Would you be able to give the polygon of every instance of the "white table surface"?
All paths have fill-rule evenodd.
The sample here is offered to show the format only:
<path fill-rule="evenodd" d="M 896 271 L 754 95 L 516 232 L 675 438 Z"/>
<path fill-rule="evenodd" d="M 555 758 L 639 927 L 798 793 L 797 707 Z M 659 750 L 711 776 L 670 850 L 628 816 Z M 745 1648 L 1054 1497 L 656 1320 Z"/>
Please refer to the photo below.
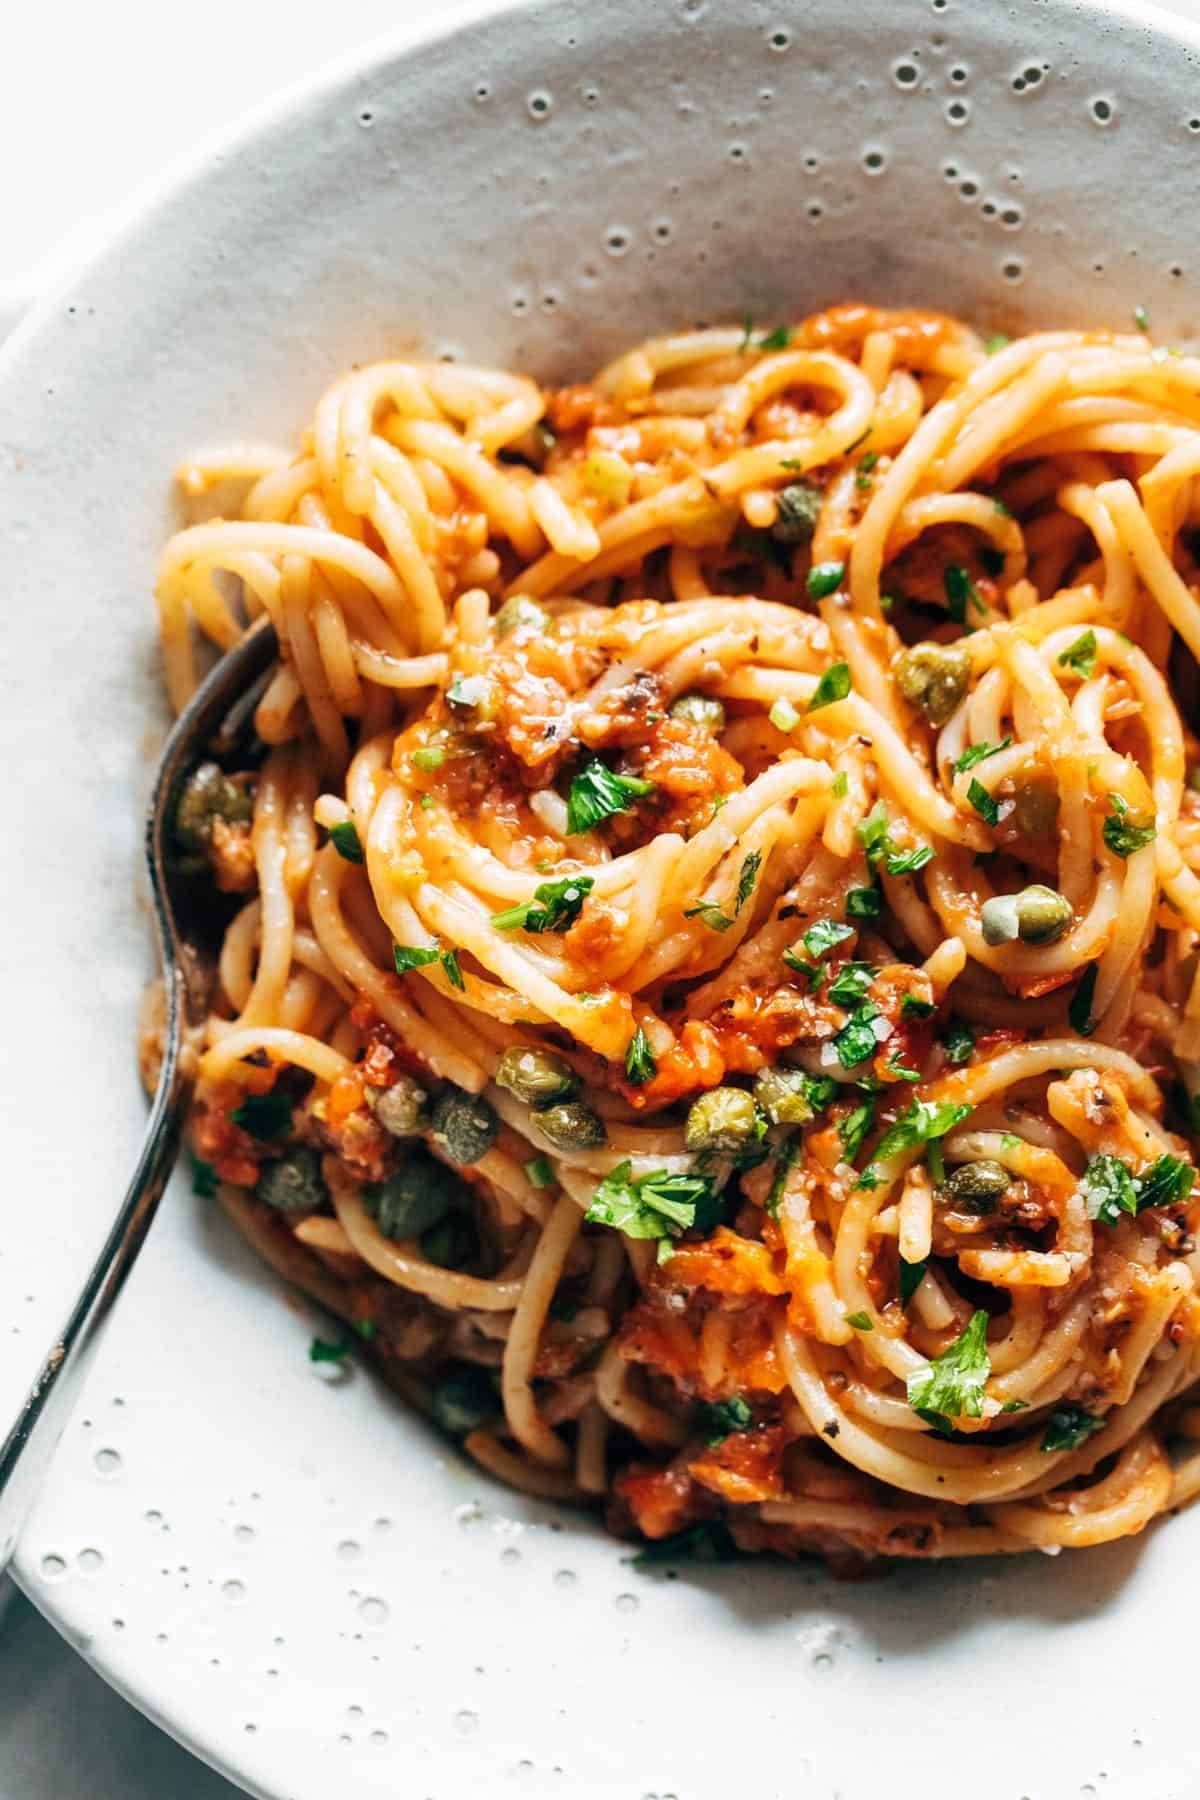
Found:
<path fill-rule="evenodd" d="M 228 0 L 211 0 L 190 12 L 158 0 L 42 0 L 13 10 L 0 65 L 0 226 L 0 335 L 35 294 L 104 234 L 106 221 L 146 181 L 263 99 L 382 32 L 452 9 L 440 0 Z M 20 1595 L 0 1593 L 0 1800 L 234 1800 L 239 1790 L 203 1767 L 120 1699 L 53 1633 Z M 1200 0 L 1160 0 L 1165 9 L 1187 16 L 1200 15 Z"/>

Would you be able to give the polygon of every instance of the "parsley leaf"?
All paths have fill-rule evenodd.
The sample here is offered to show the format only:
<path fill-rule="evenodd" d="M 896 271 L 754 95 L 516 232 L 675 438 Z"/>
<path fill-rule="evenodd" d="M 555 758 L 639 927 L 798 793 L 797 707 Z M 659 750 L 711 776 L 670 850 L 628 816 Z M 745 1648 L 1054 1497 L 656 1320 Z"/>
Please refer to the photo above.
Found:
<path fill-rule="evenodd" d="M 1068 1402 L 1052 1411 L 1039 1447 L 1045 1453 L 1077 1449 L 1092 1435 L 1104 1428 L 1106 1421 L 1104 1417 L 1093 1414 L 1077 1403 Z"/>
<path fill-rule="evenodd" d="M 309 1360 L 313 1363 L 341 1363 L 347 1355 L 350 1347 L 347 1341 L 328 1341 L 314 1336 L 309 1347 Z"/>
<path fill-rule="evenodd" d="M 1116 1224 L 1121 1211 L 1135 1215 L 1138 1209 L 1137 1195 L 1131 1170 L 1123 1160 L 1111 1154 L 1100 1153 L 1089 1158 L 1080 1186 L 1089 1218 L 1107 1224 Z"/>
<path fill-rule="evenodd" d="M 273 1090 L 262 1094 L 247 1094 L 238 1107 L 228 1114 L 230 1121 L 259 1141 L 268 1141 L 280 1137 L 292 1128 L 293 1106 L 287 1095 Z"/>
<path fill-rule="evenodd" d="M 960 624 L 966 624 L 968 603 L 975 605 L 980 612 L 986 611 L 986 607 L 966 569 L 960 565 L 950 564 L 944 569 L 943 582 L 948 611 L 951 619 Z"/>
<path fill-rule="evenodd" d="M 940 1039 L 949 1062 L 956 1065 L 966 1062 L 973 1052 L 975 1040 L 970 1026 L 960 1019 L 952 1017 Z"/>
<path fill-rule="evenodd" d="M 731 1433 L 747 1431 L 752 1424 L 752 1412 L 743 1396 L 735 1396 L 730 1399 L 706 1404 L 703 1409 L 704 1422 L 706 1429 L 705 1443 L 708 1448 L 717 1448 Z"/>
<path fill-rule="evenodd" d="M 716 902 L 703 902 L 692 908 L 685 909 L 683 916 L 687 918 L 698 917 L 711 929 L 721 932 L 729 930 L 753 891 L 762 859 L 762 852 L 755 851 L 748 854 L 742 864 L 736 892 L 734 914 L 730 917 Z"/>
<path fill-rule="evenodd" d="M 1162 1154 L 1135 1181 L 1139 1211 L 1152 1207 L 1166 1207 L 1183 1204 L 1190 1196 L 1195 1178 L 1195 1172 L 1190 1164 L 1168 1154 Z"/>
<path fill-rule="evenodd" d="M 657 1071 L 657 1062 L 643 1028 L 639 1025 L 634 1032 L 627 1049 L 625 1060 L 625 1073 L 627 1081 L 633 1086 L 641 1086 L 653 1079 Z"/>
<path fill-rule="evenodd" d="M 356 864 L 363 864 L 364 854 L 357 830 L 353 822 L 347 819 L 334 825 L 329 830 L 329 837 L 338 853 L 344 860 Z"/>
<path fill-rule="evenodd" d="M 466 991 L 456 950 L 446 951 L 437 945 L 426 947 L 393 944 L 394 967 L 401 974 L 440 961 L 449 981 L 458 991 Z"/>
<path fill-rule="evenodd" d="M 612 1170 L 596 1188 L 585 1217 L 590 1222 L 611 1226 L 634 1238 L 651 1239 L 675 1237 L 695 1224 L 698 1204 L 713 1199 L 713 1190 L 707 1178 L 699 1175 L 672 1174 L 664 1168 L 633 1179 L 631 1163 L 627 1160 Z"/>
<path fill-rule="evenodd" d="M 868 814 L 856 827 L 856 836 L 865 849 L 868 860 L 873 867 L 883 866 L 889 875 L 897 876 L 917 872 L 933 858 L 933 850 L 928 846 L 922 846 L 910 851 L 899 851 L 890 836 L 888 812 L 883 801 L 879 800 Z"/>
<path fill-rule="evenodd" d="M 836 1004 L 849 1009 L 858 1005 L 865 997 L 877 973 L 874 967 L 864 962 L 845 962 L 827 990 L 827 997 Z"/>
<path fill-rule="evenodd" d="M 802 940 L 805 948 L 814 960 L 819 960 L 838 943 L 854 935 L 853 928 L 843 922 L 832 920 L 820 920 L 806 930 Z"/>
<path fill-rule="evenodd" d="M 842 1028 L 832 1040 L 834 1049 L 839 1061 L 844 1068 L 853 1067 L 875 1053 L 879 1042 L 873 1029 L 873 1022 L 881 1017 L 881 1009 L 873 1002 L 867 1002 L 855 1010 Z"/>
<path fill-rule="evenodd" d="M 925 1368 L 909 1376 L 907 1382 L 908 1404 L 920 1416 L 943 1431 L 958 1417 L 978 1418 L 982 1416 L 985 1385 L 990 1369 L 987 1341 L 988 1313 L 982 1309 L 975 1312 L 961 1336 Z"/>
<path fill-rule="evenodd" d="M 832 594 L 842 582 L 846 567 L 842 561 L 828 561 L 814 564 L 809 570 L 806 582 L 807 592 L 811 599 L 818 600 Z"/>
<path fill-rule="evenodd" d="M 594 884 L 593 876 L 569 876 L 557 882 L 544 883 L 535 889 L 534 899 L 492 915 L 491 924 L 501 930 L 523 929 L 528 932 L 565 931 L 578 917 L 584 901 Z"/>
<path fill-rule="evenodd" d="M 778 1211 L 788 1176 L 801 1149 L 801 1134 L 798 1129 L 781 1143 L 776 1159 L 776 1172 L 764 1204 L 764 1209 L 771 1219 L 778 1219 Z"/>
<path fill-rule="evenodd" d="M 831 790 L 833 797 L 839 799 L 847 797 L 849 789 L 848 773 L 844 770 L 836 772 Z"/>
<path fill-rule="evenodd" d="M 189 1151 L 191 1165 L 193 1194 L 202 1198 L 211 1198 L 216 1194 L 218 1181 L 215 1169 L 210 1163 L 197 1157 L 194 1152 Z"/>
<path fill-rule="evenodd" d="M 976 778 L 972 777 L 967 794 L 968 801 L 980 817 L 992 828 L 997 824 L 999 816 L 999 806 L 990 793 Z"/>
<path fill-rule="evenodd" d="M 967 772 L 983 761 L 999 753 L 1010 746 L 1013 741 L 1011 735 L 1007 735 L 1000 743 L 994 744 L 983 742 L 969 747 L 954 761 L 953 768 L 955 773 Z"/>
<path fill-rule="evenodd" d="M 866 1331 L 873 1331 L 873 1324 L 868 1315 L 865 1311 L 857 1311 L 845 1315 L 846 1323 L 852 1326 L 855 1330 Z"/>
<path fill-rule="evenodd" d="M 850 889 L 846 895 L 846 915 L 848 919 L 873 919 L 878 917 L 881 909 L 881 894 L 877 885 L 872 887 Z"/>
<path fill-rule="evenodd" d="M 935 1010 L 934 1003 L 912 993 L 905 993 L 901 1000 L 900 1015 L 901 1019 L 912 1017 L 918 1019 L 929 1017 Z"/>
<path fill-rule="evenodd" d="M 848 663 L 840 662 L 832 665 L 821 676 L 807 707 L 809 713 L 845 699 L 851 690 L 851 677 Z"/>
<path fill-rule="evenodd" d="M 1094 960 L 1088 966 L 1076 987 L 1068 1007 L 1068 1016 L 1072 1029 L 1082 1036 L 1091 1036 L 1098 1021 L 1093 1019 L 1091 1013 L 1098 972 L 1098 965 Z"/>
<path fill-rule="evenodd" d="M 862 1102 L 839 1122 L 837 1128 L 843 1151 L 844 1160 L 850 1164 L 854 1162 L 873 1123 L 876 1101 L 875 1095 L 867 1091 Z"/>
<path fill-rule="evenodd" d="M 630 810 L 637 799 L 653 792 L 654 784 L 648 781 L 615 773 L 596 757 L 572 781 L 568 799 L 566 831 L 568 835 L 577 835 L 590 830 L 610 816 Z"/>
<path fill-rule="evenodd" d="M 735 917 L 740 911 L 753 892 L 762 860 L 762 852 L 757 850 L 748 854 L 743 862 L 739 877 L 735 901 Z"/>
<path fill-rule="evenodd" d="M 884 866 L 888 874 L 895 877 L 917 872 L 924 867 L 932 860 L 934 853 L 930 846 L 920 846 L 913 850 L 905 852 L 893 851 L 887 856 Z"/>
<path fill-rule="evenodd" d="M 735 1558 L 738 1553 L 727 1527 L 718 1521 L 703 1521 L 666 1537 L 647 1542 L 632 1559 L 632 1566 L 639 1569 L 657 1564 L 689 1559 L 708 1562 L 724 1562 Z"/>
<path fill-rule="evenodd" d="M 786 325 L 782 325 L 763 335 L 758 341 L 758 348 L 769 351 L 779 351 L 787 348 L 791 341 L 792 329 Z"/>
<path fill-rule="evenodd" d="M 1119 794 L 1109 793 L 1109 800 L 1114 811 L 1105 819 L 1102 829 L 1103 841 L 1116 856 L 1126 859 L 1147 846 L 1156 836 L 1156 827 L 1153 819 L 1132 813 L 1126 801 Z"/>
<path fill-rule="evenodd" d="M 910 1263 L 901 1258 L 899 1262 L 899 1275 L 898 1284 L 899 1296 L 902 1306 L 906 1307 L 918 1288 L 928 1266 L 928 1258 Z"/>
<path fill-rule="evenodd" d="M 969 1104 L 953 1102 L 929 1102 L 917 1099 L 890 1126 L 877 1146 L 866 1174 L 878 1177 L 880 1165 L 909 1150 L 942 1138 L 974 1110 Z"/>
<path fill-rule="evenodd" d="M 523 1166 L 526 1177 L 535 1188 L 542 1189 L 555 1185 L 556 1176 L 552 1165 L 546 1157 L 538 1157 L 529 1160 Z"/>
<path fill-rule="evenodd" d="M 1094 676 L 1096 667 L 1097 640 L 1094 630 L 1088 629 L 1066 650 L 1057 657 L 1057 665 L 1070 669 L 1084 679 L 1090 679 Z"/>

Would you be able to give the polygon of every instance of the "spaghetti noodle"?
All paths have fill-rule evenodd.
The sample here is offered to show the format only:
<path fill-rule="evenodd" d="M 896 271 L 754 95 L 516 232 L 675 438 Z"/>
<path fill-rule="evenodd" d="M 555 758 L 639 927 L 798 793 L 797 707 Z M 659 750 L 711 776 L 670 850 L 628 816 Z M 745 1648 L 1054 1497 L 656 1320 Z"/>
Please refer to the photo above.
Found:
<path fill-rule="evenodd" d="M 1132 1533 L 1200 1487 L 1200 1411 L 1185 1402 L 1200 1369 L 1192 1141 L 1200 1115 L 1200 802 L 1187 773 L 1197 745 L 1180 717 L 1200 656 L 1200 360 L 1155 348 L 1147 336 L 1054 331 L 991 345 L 951 318 L 847 304 L 784 329 L 699 329 L 635 347 L 586 385 L 553 390 L 504 372 L 396 362 L 355 370 L 327 391 L 296 454 L 250 446 L 194 460 L 181 477 L 193 497 L 239 480 L 240 515 L 189 526 L 165 547 L 158 592 L 168 685 L 177 706 L 193 688 L 196 631 L 222 650 L 265 611 L 282 650 L 258 711 L 255 767 L 198 769 L 180 798 L 176 846 L 200 879 L 234 895 L 190 1128 L 198 1174 L 269 1263 L 361 1334 L 383 1371 L 498 1477 L 542 1496 L 604 1505 L 614 1530 L 667 1543 L 865 1559 L 1062 1548 Z"/>

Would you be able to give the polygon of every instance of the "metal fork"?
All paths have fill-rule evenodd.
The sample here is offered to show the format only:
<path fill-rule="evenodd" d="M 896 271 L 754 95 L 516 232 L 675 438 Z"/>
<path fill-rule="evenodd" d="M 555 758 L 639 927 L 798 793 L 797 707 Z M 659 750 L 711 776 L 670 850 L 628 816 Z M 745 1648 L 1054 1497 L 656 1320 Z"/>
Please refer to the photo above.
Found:
<path fill-rule="evenodd" d="M 204 1021 L 217 967 L 212 909 L 198 906 L 172 855 L 172 824 L 179 787 L 192 768 L 206 756 L 229 760 L 250 737 L 254 708 L 278 649 L 274 629 L 263 619 L 214 667 L 172 728 L 157 766 L 145 828 L 144 847 L 153 899 L 155 935 L 166 991 L 165 1041 L 159 1078 L 136 1167 L 105 1242 L 62 1329 L 57 1336 L 0 1451 L 0 1573 L 11 1559 L 19 1532 L 41 1486 L 101 1327 L 142 1247 L 174 1163 L 191 1088 L 180 1054 L 185 1028 Z"/>

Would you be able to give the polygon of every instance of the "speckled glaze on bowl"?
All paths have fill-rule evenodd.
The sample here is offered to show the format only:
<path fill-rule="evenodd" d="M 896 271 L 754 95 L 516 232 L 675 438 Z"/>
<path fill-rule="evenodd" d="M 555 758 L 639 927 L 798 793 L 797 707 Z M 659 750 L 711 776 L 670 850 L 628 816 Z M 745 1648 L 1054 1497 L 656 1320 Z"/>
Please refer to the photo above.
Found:
<path fill-rule="evenodd" d="M 196 444 L 294 434 L 326 380 L 344 364 L 413 348 L 577 375 L 653 329 L 748 313 L 767 323 L 851 293 L 962 309 L 983 323 L 1118 322 L 1144 304 L 1162 337 L 1192 334 L 1197 268 L 1194 206 L 1200 163 L 1197 39 L 1173 20 L 1066 5 L 872 0 L 563 0 L 476 13 L 419 42 L 390 43 L 296 92 L 171 183 L 91 267 L 25 322 L 0 359 L 0 585 L 7 601 L 0 726 L 6 792 L 3 1101 L 8 1127 L 6 1229 L 0 1242 L 0 1404 L 9 1415 L 100 1236 L 142 1128 L 131 1041 L 146 955 L 135 865 L 138 809 L 163 723 L 149 597 L 155 549 L 171 522 L 170 468 Z M 292 1800 L 385 1796 L 598 1795 L 714 1800 L 737 1791 L 821 1800 L 916 1796 L 940 1779 L 982 1800 L 1195 1795 L 1200 1747 L 1179 1711 L 1192 1651 L 1183 1571 L 1200 1551 L 1200 1512 L 1108 1549 L 1047 1561 L 904 1570 L 885 1580 L 842 1586 L 808 1565 L 642 1574 L 590 1521 L 519 1500 L 463 1464 L 359 1369 L 330 1383 L 306 1359 L 313 1322 L 180 1181 L 123 1301 L 18 1559 L 22 1585 L 109 1679 L 195 1750 L 258 1794 Z"/>

